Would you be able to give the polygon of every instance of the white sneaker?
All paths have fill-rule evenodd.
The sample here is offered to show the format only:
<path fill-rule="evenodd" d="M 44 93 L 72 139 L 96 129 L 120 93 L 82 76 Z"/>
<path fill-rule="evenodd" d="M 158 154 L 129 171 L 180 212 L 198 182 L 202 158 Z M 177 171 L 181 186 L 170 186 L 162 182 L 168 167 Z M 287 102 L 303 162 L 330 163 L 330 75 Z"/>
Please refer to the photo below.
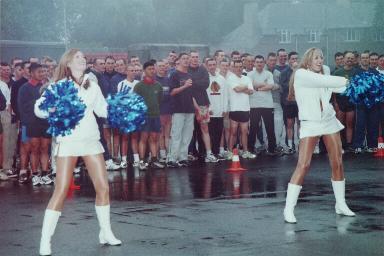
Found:
<path fill-rule="evenodd" d="M 126 160 L 122 160 L 120 164 L 120 167 L 123 168 L 127 168 L 127 161 Z"/>
<path fill-rule="evenodd" d="M 219 161 L 212 153 L 211 154 L 207 154 L 207 156 L 205 158 L 205 162 L 208 163 L 215 163 Z"/>
<path fill-rule="evenodd" d="M 319 145 L 316 145 L 314 150 L 314 154 L 320 154 L 320 150 Z"/>
<path fill-rule="evenodd" d="M 3 171 L 2 169 L 0 172 L 0 180 L 5 181 L 9 179 L 9 178 Z"/>
<path fill-rule="evenodd" d="M 241 154 L 242 158 L 247 159 L 252 159 L 256 158 L 256 155 L 249 152 L 249 151 L 245 151 Z"/>
<path fill-rule="evenodd" d="M 32 178 L 32 184 L 33 186 L 37 186 L 42 184 L 41 181 L 41 177 L 38 175 L 33 175 Z"/>
<path fill-rule="evenodd" d="M 77 174 L 81 172 L 81 167 L 75 167 L 74 171 L 72 172 L 75 174 Z"/>
<path fill-rule="evenodd" d="M 139 163 L 139 169 L 142 170 L 146 170 L 148 165 L 149 164 L 145 163 L 142 159 Z"/>
<path fill-rule="evenodd" d="M 53 183 L 54 182 L 53 179 L 51 179 L 50 175 L 44 175 L 46 176 L 42 176 L 40 182 L 40 184 L 45 185 L 49 185 Z"/>
<path fill-rule="evenodd" d="M 139 165 L 140 161 L 133 161 L 135 162 L 131 165 L 134 167 L 139 167 Z"/>
<path fill-rule="evenodd" d="M 108 170 L 116 170 L 120 169 L 120 165 L 118 165 L 115 163 L 114 163 L 112 159 L 108 159 L 110 160 L 105 161 L 107 171 Z"/>
<path fill-rule="evenodd" d="M 228 160 L 232 160 L 233 154 L 231 151 L 228 151 L 226 155 L 226 159 Z"/>

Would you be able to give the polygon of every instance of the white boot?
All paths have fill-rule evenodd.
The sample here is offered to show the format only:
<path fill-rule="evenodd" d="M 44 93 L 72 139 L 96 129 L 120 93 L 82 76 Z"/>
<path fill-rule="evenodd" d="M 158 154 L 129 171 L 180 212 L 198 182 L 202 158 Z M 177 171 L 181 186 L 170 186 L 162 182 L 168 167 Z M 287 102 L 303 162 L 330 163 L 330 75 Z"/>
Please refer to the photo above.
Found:
<path fill-rule="evenodd" d="M 46 209 L 43 222 L 42 233 L 40 244 L 40 255 L 51 255 L 51 238 L 54 233 L 58 220 L 61 215 L 61 212 L 56 211 L 48 209 Z"/>
<path fill-rule="evenodd" d="M 355 216 L 355 213 L 350 210 L 345 201 L 345 179 L 341 181 L 337 181 L 331 180 L 332 181 L 332 185 L 336 201 L 335 208 L 336 213 L 341 215 L 350 216 Z"/>
<path fill-rule="evenodd" d="M 111 228 L 110 219 L 110 205 L 106 205 L 104 206 L 95 206 L 96 212 L 100 227 L 100 231 L 99 236 L 100 244 L 119 245 L 121 245 L 122 242 L 116 238 L 112 232 Z"/>
<path fill-rule="evenodd" d="M 294 214 L 294 209 L 296 205 L 302 186 L 290 183 L 288 183 L 287 195 L 286 199 L 286 203 L 284 211 L 284 218 L 286 222 L 291 223 L 295 223 L 297 222 L 295 217 Z"/>

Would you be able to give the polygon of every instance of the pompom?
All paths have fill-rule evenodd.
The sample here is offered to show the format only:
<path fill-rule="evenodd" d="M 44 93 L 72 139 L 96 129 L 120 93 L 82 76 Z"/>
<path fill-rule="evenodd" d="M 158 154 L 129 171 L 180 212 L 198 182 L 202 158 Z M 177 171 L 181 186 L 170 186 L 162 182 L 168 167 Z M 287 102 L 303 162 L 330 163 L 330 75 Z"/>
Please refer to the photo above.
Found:
<path fill-rule="evenodd" d="M 343 94 L 344 95 L 349 97 L 349 101 L 354 104 L 360 105 L 364 105 L 369 108 L 379 103 L 384 102 L 384 74 L 376 74 L 369 72 L 363 72 L 363 73 L 353 76 L 350 80 L 346 90 Z"/>
<path fill-rule="evenodd" d="M 50 127 L 48 128 L 47 132 L 53 136 L 65 136 L 71 134 L 73 129 L 78 125 L 80 120 L 84 117 L 86 106 L 78 95 L 78 89 L 74 85 L 73 80 L 63 80 L 51 85 L 48 89 L 44 91 L 43 95 L 44 99 L 39 106 L 40 109 L 49 113 L 48 122 Z"/>
<path fill-rule="evenodd" d="M 116 128 L 120 129 L 123 133 L 129 133 L 138 130 L 145 123 L 147 111 L 148 109 L 142 96 L 135 93 L 132 93 L 127 90 L 124 90 L 113 95 L 108 96 L 107 100 L 108 104 L 108 118 L 109 124 L 112 128 Z"/>

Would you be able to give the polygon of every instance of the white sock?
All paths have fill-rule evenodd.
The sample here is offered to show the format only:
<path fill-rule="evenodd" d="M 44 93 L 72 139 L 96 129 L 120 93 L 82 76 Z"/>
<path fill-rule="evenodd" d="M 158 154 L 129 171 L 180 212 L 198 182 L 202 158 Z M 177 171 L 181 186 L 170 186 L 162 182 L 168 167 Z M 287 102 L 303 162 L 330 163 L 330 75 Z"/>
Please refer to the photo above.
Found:
<path fill-rule="evenodd" d="M 160 157 L 162 158 L 166 158 L 166 150 L 164 149 L 160 149 Z"/>
<path fill-rule="evenodd" d="M 139 162 L 140 161 L 139 154 L 133 154 L 134 160 L 134 162 Z"/>
<path fill-rule="evenodd" d="M 207 150 L 206 154 L 207 152 L 207 156 L 212 154 L 212 151 L 211 150 Z"/>
<path fill-rule="evenodd" d="M 292 148 L 292 143 L 293 145 L 292 141 L 293 140 L 288 140 L 288 147 Z"/>
<path fill-rule="evenodd" d="M 224 153 L 225 151 L 224 152 L 224 147 L 220 147 L 219 150 L 220 154 Z"/>
<path fill-rule="evenodd" d="M 125 156 L 122 156 L 122 161 L 126 162 L 127 160 L 127 156 L 123 155 Z"/>

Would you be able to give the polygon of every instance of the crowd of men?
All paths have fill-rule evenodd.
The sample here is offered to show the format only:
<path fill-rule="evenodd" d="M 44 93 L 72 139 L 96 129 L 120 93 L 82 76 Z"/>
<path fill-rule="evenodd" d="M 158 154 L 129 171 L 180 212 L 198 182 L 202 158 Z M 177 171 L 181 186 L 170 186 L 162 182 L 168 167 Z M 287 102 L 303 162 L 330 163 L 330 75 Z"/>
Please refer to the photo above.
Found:
<path fill-rule="evenodd" d="M 127 168 L 129 164 L 141 170 L 152 168 L 173 168 L 189 166 L 194 160 L 209 163 L 232 159 L 234 148 L 238 148 L 242 159 L 254 159 L 259 155 L 278 156 L 294 154 L 298 149 L 298 136 L 300 124 L 298 117 L 298 109 L 295 102 L 287 99 L 291 74 L 298 65 L 300 55 L 296 52 L 280 49 L 265 56 L 235 51 L 227 54 L 219 49 L 211 56 L 201 58 L 199 52 L 194 51 L 178 53 L 171 51 L 165 59 L 149 60 L 142 64 L 139 56 L 131 56 L 128 60 L 111 56 L 87 60 L 87 73 L 89 78 L 96 81 L 105 97 L 124 90 L 129 93 L 136 93 L 142 96 L 148 108 L 146 123 L 138 130 L 128 133 L 110 127 L 107 120 L 97 117 L 101 138 L 101 142 L 105 150 L 104 156 L 107 170 Z M 35 127 L 48 127 L 47 122 L 38 118 L 33 113 L 34 103 L 52 79 L 57 62 L 49 57 L 37 58 L 33 57 L 27 60 L 15 58 L 9 63 L 0 62 L 0 115 L 1 119 L 0 154 L 0 181 L 18 177 L 19 183 L 27 183 L 31 180 L 33 185 L 53 184 L 52 172 L 55 168 L 54 153 L 50 151 L 52 141 L 48 134 L 39 132 Z M 334 95 L 332 100 L 337 116 L 345 127 L 342 133 L 344 151 L 357 154 L 365 152 L 371 153 L 377 151 L 377 137 L 384 135 L 384 103 L 369 107 L 350 103 L 347 97 L 342 95 Z M 361 52 L 346 51 L 336 53 L 332 70 L 328 66 L 323 67 L 331 74 L 348 78 L 365 71 L 378 74 L 384 74 L 384 55 L 367 51 Z M 315 149 L 315 154 L 325 150 L 320 140 Z"/>

